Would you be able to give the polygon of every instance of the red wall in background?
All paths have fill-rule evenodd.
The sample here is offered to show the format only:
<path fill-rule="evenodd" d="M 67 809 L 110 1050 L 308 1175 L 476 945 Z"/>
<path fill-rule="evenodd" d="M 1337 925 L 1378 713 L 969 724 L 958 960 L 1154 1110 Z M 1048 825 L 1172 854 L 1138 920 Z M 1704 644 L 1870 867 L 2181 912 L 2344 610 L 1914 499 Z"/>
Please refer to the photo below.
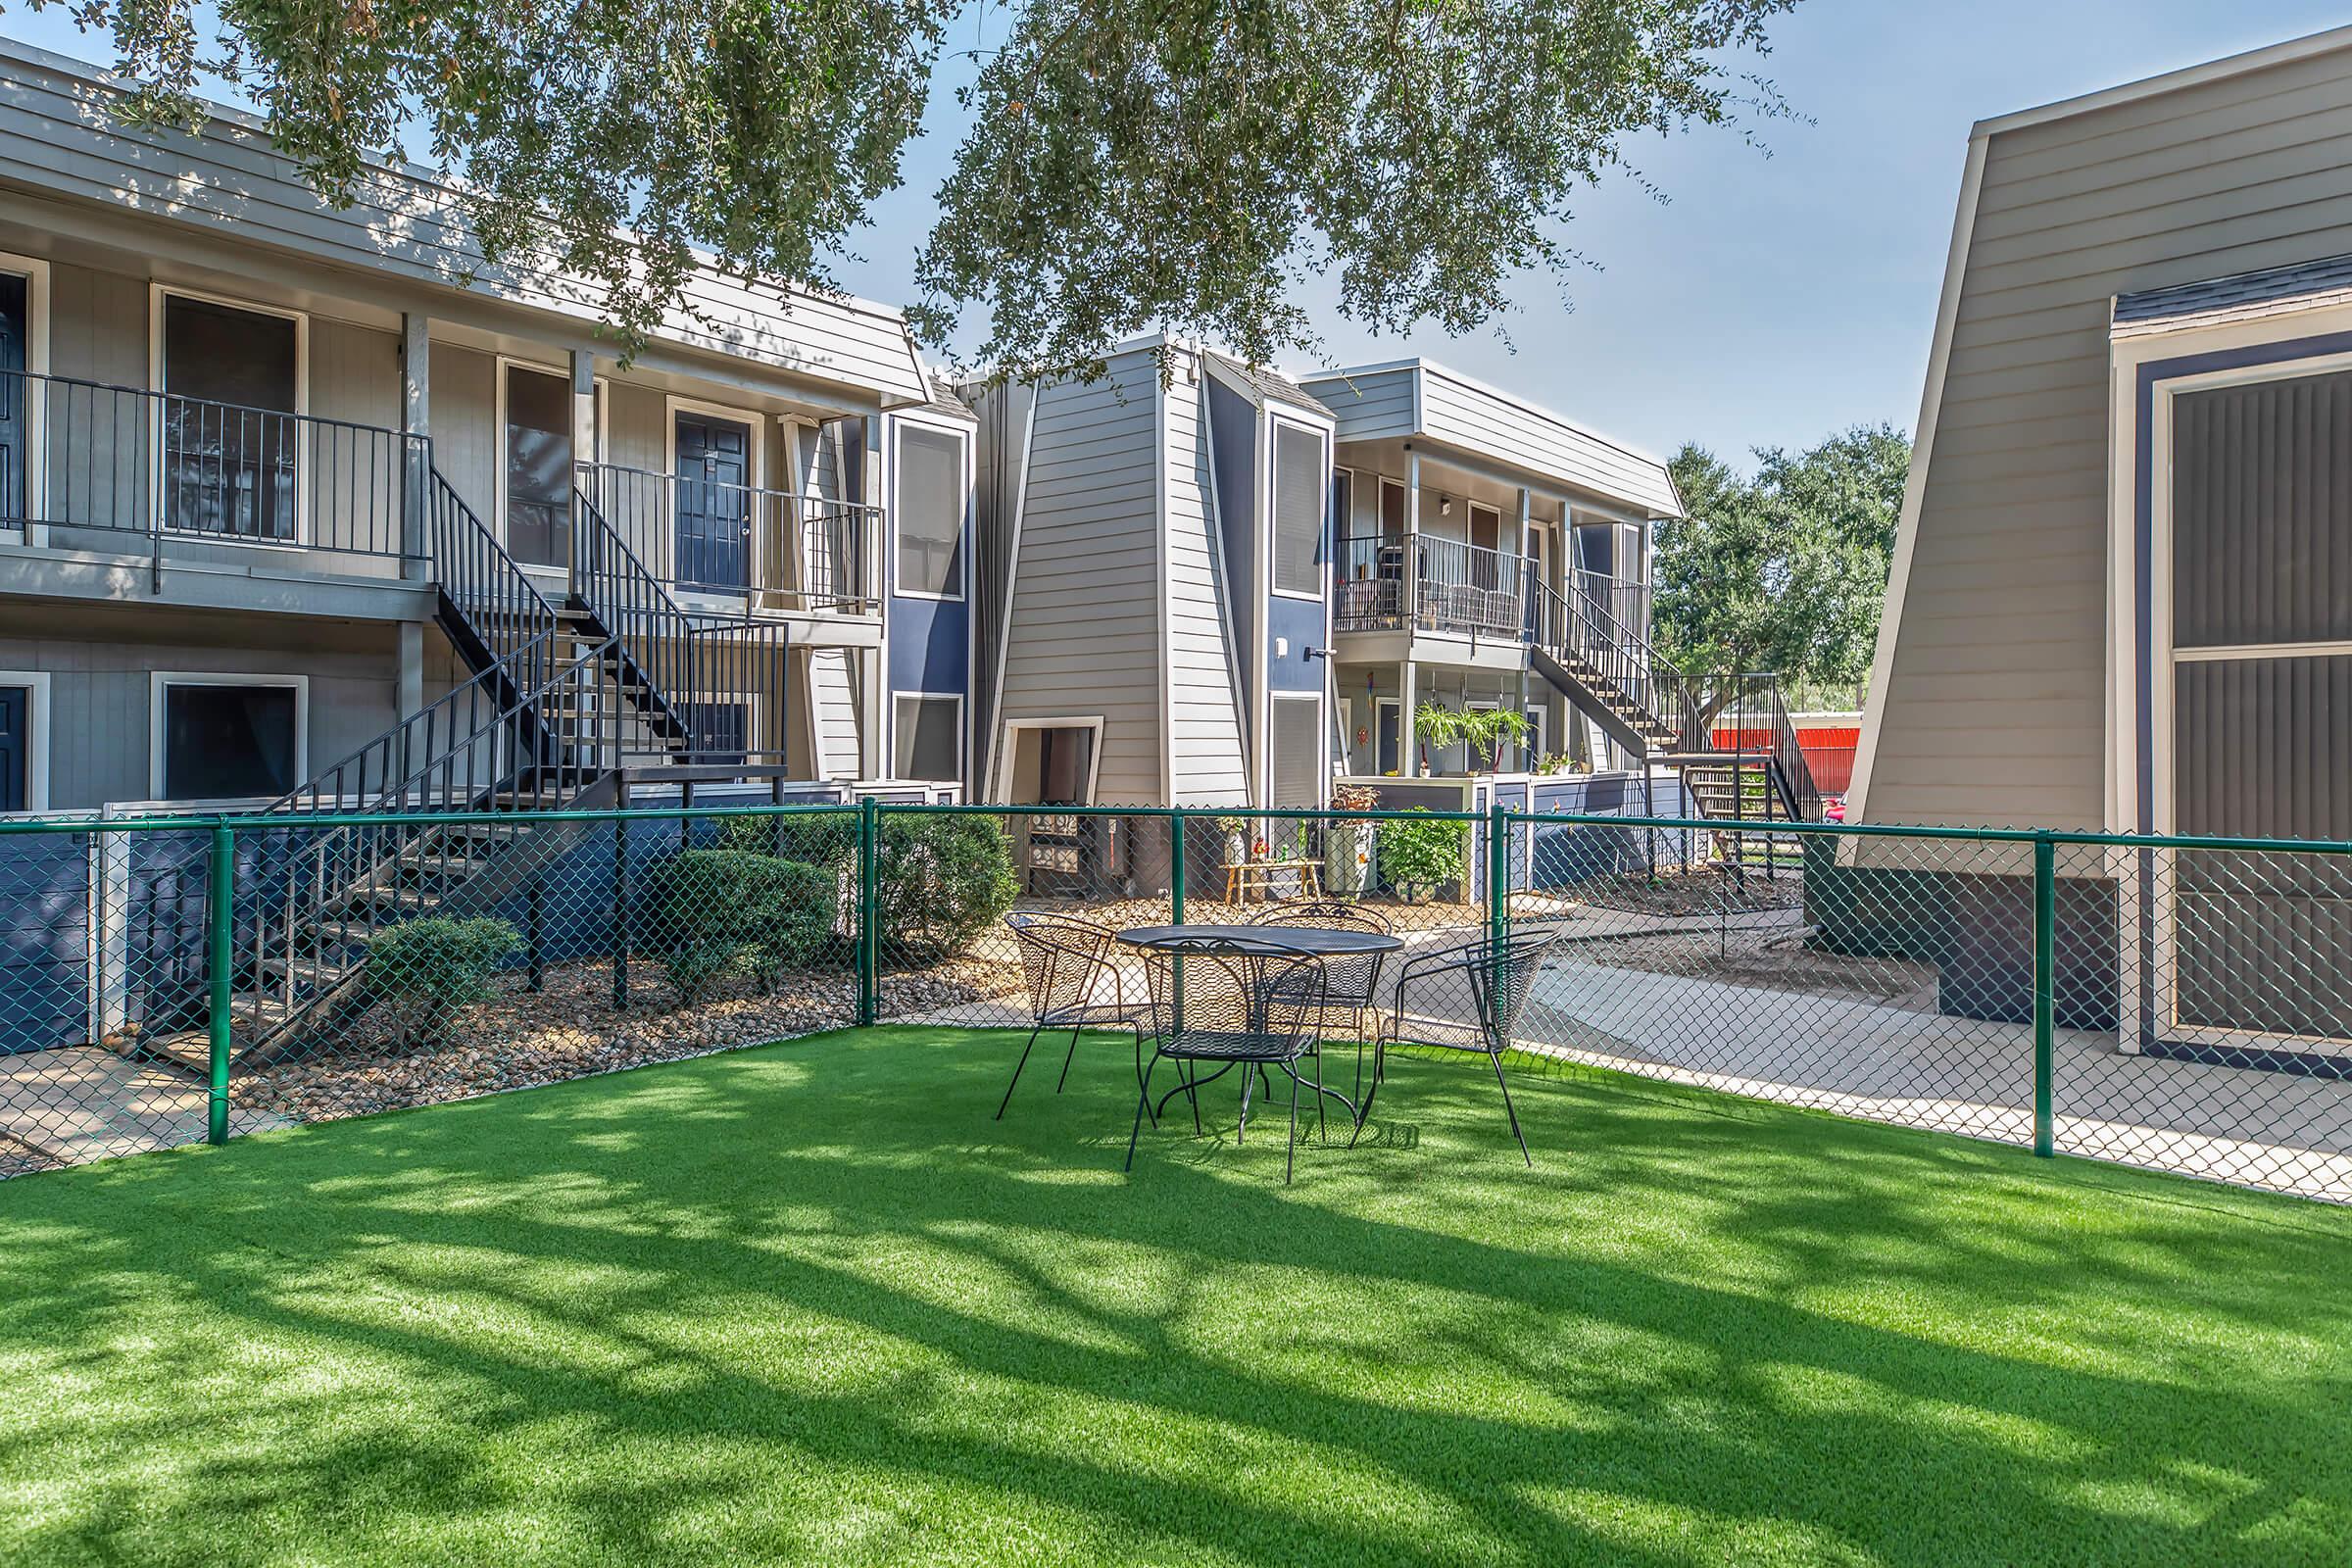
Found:
<path fill-rule="evenodd" d="M 1823 795 L 1842 795 L 1848 790 L 1859 738 L 1859 724 L 1813 726 L 1798 723 L 1798 740 L 1817 787 Z M 1742 734 L 1737 726 L 1723 725 L 1714 730 L 1715 746 L 1728 750 L 1739 744 L 1749 750 L 1762 750 L 1770 744 L 1769 731 L 1750 727 Z"/>

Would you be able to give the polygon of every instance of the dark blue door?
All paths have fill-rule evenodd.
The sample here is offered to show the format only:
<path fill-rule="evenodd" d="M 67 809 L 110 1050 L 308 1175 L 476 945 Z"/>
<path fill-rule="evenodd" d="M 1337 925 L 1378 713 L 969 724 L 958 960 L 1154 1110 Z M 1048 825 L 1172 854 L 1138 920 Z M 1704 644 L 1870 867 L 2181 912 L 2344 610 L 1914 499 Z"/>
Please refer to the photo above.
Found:
<path fill-rule="evenodd" d="M 24 520 L 27 500 L 25 477 L 27 385 L 23 373 L 25 369 L 27 280 L 22 275 L 0 273 L 0 525 Z"/>
<path fill-rule="evenodd" d="M 29 808 L 30 739 L 27 730 L 30 714 L 27 689 L 21 687 L 0 687 L 0 811 L 20 811 Z"/>
<path fill-rule="evenodd" d="M 751 429 L 743 422 L 681 413 L 676 416 L 676 578 L 682 584 L 733 589 L 747 586 L 751 520 Z"/>

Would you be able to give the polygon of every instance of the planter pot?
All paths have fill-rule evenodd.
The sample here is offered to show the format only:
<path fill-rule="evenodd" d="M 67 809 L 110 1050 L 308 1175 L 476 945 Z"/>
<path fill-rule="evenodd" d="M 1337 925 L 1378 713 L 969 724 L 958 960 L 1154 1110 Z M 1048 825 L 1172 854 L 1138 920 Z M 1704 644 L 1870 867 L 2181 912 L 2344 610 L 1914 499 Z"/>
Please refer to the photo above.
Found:
<path fill-rule="evenodd" d="M 1250 838 L 1246 832 L 1227 832 L 1224 836 L 1224 863 L 1229 866 L 1245 864 L 1250 860 Z"/>
<path fill-rule="evenodd" d="M 1437 891 L 1434 885 L 1422 883 L 1400 883 L 1393 890 L 1399 901 L 1408 905 L 1425 905 L 1432 902 Z"/>
<path fill-rule="evenodd" d="M 1327 832 L 1324 885 L 1333 895 L 1361 896 L 1376 885 L 1375 858 L 1376 835 L 1372 825 L 1359 822 L 1335 823 Z"/>

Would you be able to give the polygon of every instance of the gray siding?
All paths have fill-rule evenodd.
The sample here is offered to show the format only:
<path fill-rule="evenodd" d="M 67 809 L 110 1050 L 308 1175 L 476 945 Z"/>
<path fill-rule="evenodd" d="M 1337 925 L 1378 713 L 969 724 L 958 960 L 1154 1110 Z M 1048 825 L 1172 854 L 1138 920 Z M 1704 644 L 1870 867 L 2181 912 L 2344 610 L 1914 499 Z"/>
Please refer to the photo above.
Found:
<path fill-rule="evenodd" d="M 1179 383 L 1169 391 L 1165 423 L 1168 549 L 1167 589 L 1170 744 L 1175 805 L 1247 805 L 1250 797 L 1244 757 L 1237 658 L 1232 631 L 1238 604 L 1229 591 L 1234 576 L 1218 543 L 1210 498 L 1209 458 L 1199 390 Z"/>
<path fill-rule="evenodd" d="M 1340 443 L 1408 437 L 1418 431 L 1415 404 L 1416 368 L 1408 366 L 1365 373 L 1348 373 L 1306 381 L 1306 388 L 1335 414 L 1336 439 Z"/>
<path fill-rule="evenodd" d="M 567 318 L 585 326 L 596 320 L 598 291 L 578 278 L 525 272 L 484 263 L 453 190 L 410 171 L 371 169 L 354 185 L 352 206 L 337 211 L 309 190 L 290 162 L 271 151 L 254 120 L 224 111 L 198 134 L 134 132 L 111 122 L 107 108 L 116 96 L 88 67 L 18 43 L 0 43 L 0 179 L 42 193 L 99 203 L 189 230 L 237 240 L 436 290 L 462 289 Z M 891 400 L 921 400 L 928 392 L 901 318 L 881 307 L 743 284 L 712 269 L 690 279 L 686 301 L 656 331 L 662 339 L 823 380 L 865 388 Z"/>
<path fill-rule="evenodd" d="M 112 802 L 148 800 L 150 792 L 151 675 L 158 670 L 246 674 L 297 674 L 309 676 L 308 759 L 313 770 L 348 754 L 396 721 L 397 639 L 391 623 L 353 623 L 284 617 L 228 616 L 144 608 L 117 610 L 12 608 L 0 632 L 0 667 L 50 671 L 50 806 L 58 809 L 90 808 Z"/>
<path fill-rule="evenodd" d="M 1001 710 L 1003 719 L 1101 716 L 1104 719 L 1097 798 L 1103 803 L 1152 803 L 1161 794 L 1160 632 L 1161 559 L 1157 488 L 1161 435 L 1156 426 L 1155 369 L 1148 353 L 1114 358 L 1102 382 L 1047 386 L 1038 393 Z"/>
<path fill-rule="evenodd" d="M 2352 251 L 2352 56 L 2340 50 L 1990 134 L 1966 253 L 1895 642 L 1883 689 L 1871 693 L 1879 728 L 1863 805 L 1870 820 L 2100 827 L 2104 814 L 2109 315 L 2113 295 Z"/>

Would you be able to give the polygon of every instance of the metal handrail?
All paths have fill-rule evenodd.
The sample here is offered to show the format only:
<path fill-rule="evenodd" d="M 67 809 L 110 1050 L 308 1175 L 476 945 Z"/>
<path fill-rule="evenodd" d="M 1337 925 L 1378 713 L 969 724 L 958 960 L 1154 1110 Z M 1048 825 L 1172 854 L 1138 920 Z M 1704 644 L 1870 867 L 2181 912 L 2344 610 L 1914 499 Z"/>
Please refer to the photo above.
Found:
<path fill-rule="evenodd" d="M 879 609 L 869 578 L 883 515 L 882 507 L 708 476 L 699 477 L 606 463 L 576 464 L 580 489 L 636 559 L 659 580 L 677 590 L 742 599 L 746 613 L 765 608 L 870 614 Z"/>
<path fill-rule="evenodd" d="M 349 420 L 73 377 L 0 370 L 0 397 L 18 402 L 27 428 L 24 472 L 0 499 L 0 527 L 35 526 L 138 535 L 161 566 L 167 539 L 318 551 L 393 561 L 416 560 L 424 550 L 410 528 L 419 476 L 430 470 L 430 437 Z"/>

